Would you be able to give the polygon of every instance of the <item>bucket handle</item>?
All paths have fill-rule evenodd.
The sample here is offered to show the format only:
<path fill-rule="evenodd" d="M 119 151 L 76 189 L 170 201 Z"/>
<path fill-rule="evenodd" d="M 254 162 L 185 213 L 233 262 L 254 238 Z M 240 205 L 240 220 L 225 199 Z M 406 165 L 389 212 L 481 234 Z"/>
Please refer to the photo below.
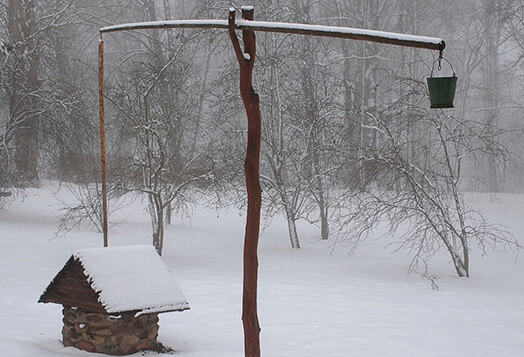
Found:
<path fill-rule="evenodd" d="M 437 68 L 439 72 L 442 68 L 442 60 L 445 60 L 449 65 L 450 66 L 453 73 L 453 77 L 456 77 L 456 74 L 452 65 L 450 62 L 450 61 L 443 57 L 442 52 L 439 54 L 439 58 L 433 62 L 432 66 L 431 73 L 430 77 L 433 78 L 433 74 L 436 61 L 437 63 L 438 61 L 438 66 Z"/>

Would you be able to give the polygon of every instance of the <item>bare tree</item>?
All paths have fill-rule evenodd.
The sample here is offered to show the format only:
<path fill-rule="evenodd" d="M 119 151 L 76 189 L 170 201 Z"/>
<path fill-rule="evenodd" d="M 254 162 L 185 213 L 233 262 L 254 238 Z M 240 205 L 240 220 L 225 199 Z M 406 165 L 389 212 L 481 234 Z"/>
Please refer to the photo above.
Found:
<path fill-rule="evenodd" d="M 374 180 L 377 184 L 373 188 L 358 196 L 357 213 L 346 217 L 351 220 L 357 237 L 368 233 L 369 229 L 380 222 L 387 222 L 389 235 L 401 231 L 398 249 L 407 249 L 413 253 L 412 268 L 443 248 L 449 253 L 458 277 L 470 276 L 470 262 L 469 255 L 472 244 L 478 244 L 484 253 L 488 248 L 496 249 L 500 246 L 520 247 L 518 242 L 508 233 L 496 225 L 488 223 L 480 213 L 468 207 L 460 190 L 460 181 L 462 173 L 462 165 L 465 158 L 478 159 L 488 153 L 502 159 L 507 152 L 482 122 L 467 121 L 438 112 L 434 114 L 421 112 L 417 122 L 404 122 L 405 125 L 416 126 L 420 125 L 426 130 L 422 137 L 418 136 L 416 142 L 409 142 L 410 137 L 405 135 L 405 131 L 397 132 L 398 122 L 394 126 L 389 118 L 371 116 L 374 124 L 368 128 L 378 132 L 383 142 L 380 148 L 367 152 L 362 159 L 374 163 L 379 169 Z M 430 161 L 413 158 L 405 148 L 416 145 L 417 151 L 427 153 L 421 157 L 430 157 Z"/>
<path fill-rule="evenodd" d="M 113 162 L 112 174 L 116 189 L 125 192 L 141 192 L 147 195 L 153 233 L 153 243 L 160 255 L 163 247 L 164 228 L 167 212 L 171 207 L 192 201 L 195 196 L 189 193 L 193 183 L 212 179 L 213 161 L 209 155 L 211 148 L 202 144 L 199 151 L 194 151 L 188 141 L 193 139 L 193 133 L 186 133 L 187 123 L 192 121 L 198 101 L 188 90 L 191 86 L 190 59 L 183 59 L 182 54 L 183 43 L 173 56 L 166 61 L 150 65 L 145 63 L 130 67 L 131 71 L 116 97 L 110 99 L 118 114 L 121 124 L 122 149 Z M 152 51 L 157 59 L 158 51 Z M 175 82 L 165 78 L 177 78 Z M 123 161 L 118 164 L 119 156 Z"/>
<path fill-rule="evenodd" d="M 38 185 L 39 142 L 41 117 L 53 111 L 44 100 L 46 91 L 42 84 L 42 73 L 46 68 L 46 62 L 47 55 L 44 49 L 49 40 L 50 33 L 65 24 L 70 1 L 55 0 L 51 1 L 38 1 L 8 0 L 5 11 L 5 20 L 6 38 L 2 40 L 3 55 L 4 89 L 7 93 L 9 109 L 4 131 L 1 135 L 4 144 L 3 151 L 4 158 L 10 158 L 2 163 L 7 167 L 13 165 L 12 171 L 16 172 L 16 180 L 19 185 Z"/>

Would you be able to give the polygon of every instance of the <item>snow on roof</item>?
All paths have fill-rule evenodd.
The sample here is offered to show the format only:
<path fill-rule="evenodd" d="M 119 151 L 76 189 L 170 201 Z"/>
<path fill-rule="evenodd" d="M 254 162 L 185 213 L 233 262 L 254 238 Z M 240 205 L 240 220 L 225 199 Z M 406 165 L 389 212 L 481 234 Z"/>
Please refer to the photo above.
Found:
<path fill-rule="evenodd" d="M 93 290 L 99 293 L 99 300 L 108 313 L 139 310 L 137 316 L 141 314 L 189 309 L 188 303 L 173 277 L 155 250 L 152 246 L 123 246 L 119 247 L 94 248 L 77 250 L 73 253 L 73 257 L 79 260 Z"/>

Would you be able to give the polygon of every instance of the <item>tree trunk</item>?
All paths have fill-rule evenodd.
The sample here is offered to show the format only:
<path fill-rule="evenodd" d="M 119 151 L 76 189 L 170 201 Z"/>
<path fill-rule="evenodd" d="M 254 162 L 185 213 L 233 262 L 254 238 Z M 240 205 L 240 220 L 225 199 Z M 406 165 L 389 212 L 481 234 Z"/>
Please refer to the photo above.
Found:
<path fill-rule="evenodd" d="M 485 117 L 488 139 L 492 145 L 494 133 L 497 128 L 499 112 L 497 108 L 500 104 L 499 95 L 499 58 L 498 47 L 500 44 L 500 31 L 501 25 L 497 23 L 495 5 L 491 0 L 485 0 L 483 5 L 485 18 L 484 29 L 486 33 L 486 61 L 484 69 L 486 81 L 486 87 L 484 93 L 484 99 L 486 107 L 485 113 Z M 494 153 L 489 152 L 486 156 L 487 176 L 488 181 L 487 186 L 488 192 L 497 192 L 500 190 L 497 169 L 497 159 Z"/>
<path fill-rule="evenodd" d="M 165 211 L 165 222 L 167 226 L 171 225 L 172 221 L 172 216 L 173 210 L 172 203 L 170 203 L 166 206 Z"/>
<path fill-rule="evenodd" d="M 466 263 L 466 259 L 462 259 L 458 253 L 453 250 L 448 250 L 452 258 L 452 261 L 456 270 L 458 276 L 461 277 L 469 277 L 469 264 Z"/>
<path fill-rule="evenodd" d="M 319 210 L 321 226 L 321 235 L 322 239 L 328 239 L 329 233 L 329 227 L 327 214 L 328 212 L 326 202 L 326 188 L 323 181 L 324 177 L 321 171 L 321 154 L 320 149 L 322 141 L 321 126 L 322 125 L 318 119 L 319 114 L 318 101 L 315 91 L 316 82 L 312 72 L 315 61 L 313 50 L 309 37 L 304 38 L 304 47 L 303 49 L 306 53 L 307 58 L 304 59 L 305 65 L 302 66 L 302 90 L 305 102 L 304 115 L 305 113 L 305 120 L 309 123 L 311 130 L 311 137 L 308 141 L 308 147 L 307 147 L 310 164 L 305 175 L 314 181 L 314 184 L 310 186 L 313 191 L 313 196 Z M 309 17 L 309 13 L 305 14 Z"/>
<path fill-rule="evenodd" d="M 161 199 L 156 194 L 150 193 L 148 194 L 149 204 L 149 210 L 151 219 L 153 244 L 159 255 L 162 255 L 164 234 L 164 208 Z"/>
<path fill-rule="evenodd" d="M 328 208 L 322 198 L 322 203 L 319 203 L 320 212 L 321 226 L 321 238 L 324 240 L 328 240 L 329 236 L 329 229 L 328 212 Z"/>
<path fill-rule="evenodd" d="M 288 229 L 291 246 L 294 249 L 300 249 L 300 244 L 297 231 L 296 224 L 296 219 L 294 215 L 290 210 L 286 209 L 286 218 L 288 226 Z"/>
<path fill-rule="evenodd" d="M 15 133 L 15 161 L 20 183 L 24 186 L 34 186 L 38 184 L 39 131 L 40 126 L 39 117 L 35 114 L 37 106 L 35 93 L 39 88 L 38 77 L 40 58 L 36 49 L 37 43 L 35 36 L 36 31 L 35 27 L 36 23 L 34 16 L 34 2 L 23 3 L 19 0 L 9 0 L 8 7 L 8 23 L 9 35 L 12 41 L 18 44 L 17 54 L 15 58 L 19 61 L 20 68 L 12 78 L 12 95 L 10 99 L 10 116 L 18 123 Z"/>

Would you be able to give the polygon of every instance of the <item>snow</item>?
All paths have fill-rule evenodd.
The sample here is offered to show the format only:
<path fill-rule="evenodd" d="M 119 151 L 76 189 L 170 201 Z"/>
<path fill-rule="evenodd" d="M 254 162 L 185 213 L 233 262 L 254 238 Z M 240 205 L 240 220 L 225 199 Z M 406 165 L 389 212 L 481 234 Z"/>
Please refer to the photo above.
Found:
<path fill-rule="evenodd" d="M 311 33 L 312 34 L 316 32 L 318 33 L 322 32 L 334 34 L 356 35 L 385 38 L 394 40 L 427 43 L 438 45 L 444 40 L 440 38 L 412 35 L 381 31 L 353 28 L 333 26 L 316 25 L 292 23 L 257 21 L 237 20 L 236 22 L 236 26 L 241 29 L 246 28 L 255 28 L 261 30 L 278 30 L 284 32 L 295 30 Z"/>
<path fill-rule="evenodd" d="M 228 20 L 208 20 L 204 19 L 202 20 L 173 20 L 153 21 L 145 22 L 127 23 L 103 27 L 99 29 L 101 33 L 108 32 L 119 31 L 128 29 L 132 29 L 159 28 L 219 28 L 228 29 Z"/>
<path fill-rule="evenodd" d="M 290 250 L 286 222 L 276 219 L 263 233 L 260 240 L 259 311 L 262 355 L 274 357 L 357 356 L 456 356 L 467 357 L 524 356 L 524 295 L 523 260 L 507 253 L 491 253 L 483 257 L 477 249 L 472 252 L 472 278 L 457 278 L 446 254 L 437 255 L 430 263 L 430 273 L 439 276 L 436 282 L 440 290 L 432 290 L 430 282 L 417 274 L 405 274 L 410 257 L 403 253 L 392 254 L 384 247 L 387 241 L 370 239 L 363 242 L 350 258 L 342 246 L 331 252 L 332 241 L 320 241 L 317 229 L 306 224 L 298 225 L 302 250 Z M 234 209 L 218 211 L 196 206 L 192 221 L 175 220 L 166 232 L 165 250 L 161 259 L 171 271 L 176 272 L 176 279 L 191 304 L 191 310 L 181 313 L 160 314 L 159 341 L 177 351 L 176 357 L 234 357 L 243 355 L 243 336 L 241 319 L 242 251 L 245 216 Z M 60 206 L 53 193 L 65 201 L 74 199 L 51 181 L 44 189 L 30 190 L 6 211 L 0 213 L 0 304 L 2 316 L 0 327 L 0 351 L 3 356 L 102 356 L 63 346 L 60 341 L 62 324 L 61 306 L 56 304 L 37 304 L 38 297 L 72 252 L 87 247 L 101 247 L 103 239 L 100 233 L 87 228 L 72 232 L 66 237 L 55 237 L 58 210 Z M 482 195 L 468 195 L 468 201 L 486 214 L 490 220 L 506 225 L 520 242 L 524 242 L 524 195 Z M 151 240 L 149 217 L 138 201 L 111 216 L 113 221 L 129 216 L 124 224 L 112 226 L 109 236 L 109 246 L 149 245 Z"/>
<path fill-rule="evenodd" d="M 88 278 L 92 288 L 99 293 L 99 300 L 109 313 L 115 313 L 125 311 L 141 310 L 136 315 L 147 313 L 189 309 L 189 305 L 173 277 L 152 246 L 124 246 L 120 247 L 94 248 L 76 250 L 72 256 L 80 261 Z"/>
<path fill-rule="evenodd" d="M 239 18 L 235 23 L 236 28 L 241 30 L 250 29 L 260 31 L 264 31 L 288 33 L 300 33 L 321 36 L 331 36 L 337 34 L 350 38 L 357 36 L 361 39 L 382 39 L 387 41 L 380 41 L 378 42 L 401 41 L 424 45 L 443 46 L 444 40 L 440 38 L 397 33 L 373 30 L 333 26 L 316 25 L 293 23 L 241 20 Z M 100 29 L 100 33 L 126 30 L 134 30 L 150 28 L 217 28 L 228 29 L 228 20 L 203 20 L 170 20 L 135 23 L 128 23 L 104 27 Z"/>

